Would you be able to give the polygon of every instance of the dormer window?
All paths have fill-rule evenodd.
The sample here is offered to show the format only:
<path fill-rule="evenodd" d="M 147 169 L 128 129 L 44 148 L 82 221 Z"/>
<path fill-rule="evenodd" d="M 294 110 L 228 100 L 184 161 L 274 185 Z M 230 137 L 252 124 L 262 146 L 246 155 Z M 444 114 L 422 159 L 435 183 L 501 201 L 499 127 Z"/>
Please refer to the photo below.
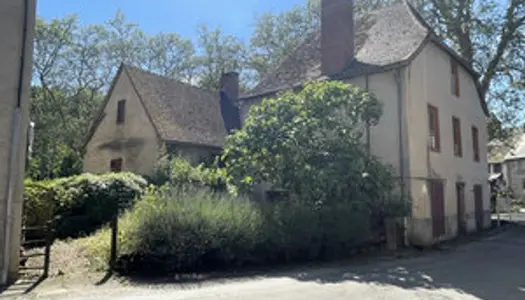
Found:
<path fill-rule="evenodd" d="M 450 60 L 451 64 L 451 93 L 457 97 L 461 96 L 460 95 L 460 87 L 459 74 L 459 70 L 457 62 L 453 59 Z"/>
<path fill-rule="evenodd" d="M 117 115 L 117 124 L 124 124 L 125 120 L 125 114 L 126 104 L 126 100 L 120 100 L 119 102 L 118 100 Z"/>

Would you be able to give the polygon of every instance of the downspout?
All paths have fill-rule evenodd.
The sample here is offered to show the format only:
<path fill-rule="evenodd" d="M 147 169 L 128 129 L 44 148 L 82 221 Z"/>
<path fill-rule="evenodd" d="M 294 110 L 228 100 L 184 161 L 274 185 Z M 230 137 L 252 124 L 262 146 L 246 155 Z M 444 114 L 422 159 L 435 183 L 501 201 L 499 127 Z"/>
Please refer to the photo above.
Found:
<path fill-rule="evenodd" d="M 368 119 L 366 121 L 366 129 L 365 127 L 366 133 L 366 141 L 367 151 L 370 156 L 371 152 L 371 132 L 370 123 Z M 369 92 L 369 75 L 367 74 L 365 74 L 365 88 L 366 92 Z"/>
<path fill-rule="evenodd" d="M 18 172 L 19 170 L 18 165 L 19 163 L 21 123 L 21 110 L 25 63 L 27 33 L 28 13 L 29 0 L 25 0 L 24 5 L 22 43 L 18 79 L 17 98 L 12 125 L 12 131 L 9 168 L 8 171 L 8 178 L 7 201 L 6 210 L 5 233 L 4 247 L 3 251 L 4 255 L 3 268 L 1 275 L 0 282 L 2 284 L 6 284 L 8 279 L 10 258 L 11 258 L 11 234 L 13 219 L 13 207 L 14 195 L 19 175 Z"/>
<path fill-rule="evenodd" d="M 398 137 L 399 143 L 398 147 L 399 155 L 399 167 L 401 183 L 401 195 L 403 199 L 405 195 L 405 175 L 404 152 L 403 117 L 403 89 L 402 85 L 403 83 L 401 71 L 401 68 L 396 68 L 394 75 L 397 87 L 397 106 L 398 128 Z"/>
<path fill-rule="evenodd" d="M 408 179 L 406 175 L 407 171 L 405 168 L 405 148 L 404 144 L 405 142 L 404 125 L 406 121 L 406 117 L 404 113 L 404 98 L 403 87 L 404 81 L 402 75 L 403 75 L 401 67 L 396 69 L 394 75 L 397 88 L 397 106 L 398 128 L 398 137 L 399 143 L 398 147 L 399 155 L 399 168 L 401 183 L 400 190 L 401 188 L 401 199 L 403 202 L 406 198 L 407 193 L 406 190 L 406 180 Z M 403 232 L 404 242 L 405 246 L 409 246 L 408 229 L 409 222 L 408 217 L 404 217 L 403 222 L 404 234 Z"/>

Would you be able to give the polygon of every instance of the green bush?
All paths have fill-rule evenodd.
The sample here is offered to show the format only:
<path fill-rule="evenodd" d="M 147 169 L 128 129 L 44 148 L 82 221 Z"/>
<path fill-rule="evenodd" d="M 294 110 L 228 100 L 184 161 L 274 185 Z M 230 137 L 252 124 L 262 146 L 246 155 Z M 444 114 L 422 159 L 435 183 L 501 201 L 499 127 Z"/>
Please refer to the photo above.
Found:
<path fill-rule="evenodd" d="M 351 201 L 368 201 L 380 199 L 394 187 L 393 169 L 389 166 L 382 164 L 378 158 L 368 154 L 364 144 L 366 127 L 376 125 L 382 113 L 382 104 L 372 95 L 363 90 L 338 82 L 321 82 L 308 84 L 299 92 L 289 91 L 274 98 L 264 99 L 261 105 L 251 107 L 243 128 L 228 137 L 226 143 L 223 158 L 230 182 L 242 192 L 252 190 L 256 184 L 269 183 L 278 188 L 286 189 L 306 203 L 313 203 L 319 201 L 336 204 Z"/>
<path fill-rule="evenodd" d="M 212 192 L 208 189 L 187 187 L 153 189 L 119 220 L 119 250 L 121 271 L 160 274 L 168 272 L 182 272 L 246 266 L 305 261 L 316 259 L 330 259 L 348 256 L 353 247 L 367 241 L 373 234 L 370 230 L 370 212 L 360 207 L 340 204 L 327 206 L 320 204 L 308 206 L 295 201 L 283 203 L 256 203 L 229 194 Z M 106 228 L 88 239 L 87 247 L 93 261 L 100 267 L 100 262 L 107 262 L 109 250 L 109 229 Z"/>
<path fill-rule="evenodd" d="M 172 186 L 179 187 L 185 185 L 190 185 L 200 187 L 209 187 L 216 191 L 226 191 L 226 181 L 223 169 L 215 168 L 207 168 L 202 164 L 194 167 L 187 159 L 180 157 L 175 157 L 171 155 L 166 155 L 158 161 L 152 175 L 149 179 L 151 183 L 159 186 L 167 184 Z"/>
<path fill-rule="evenodd" d="M 142 194 L 147 185 L 146 181 L 142 177 L 128 173 L 98 175 L 86 174 L 50 181 L 40 182 L 26 181 L 24 196 L 24 213 L 26 226 L 39 226 L 55 217 L 55 228 L 57 237 L 61 238 L 70 237 L 75 237 L 92 233 L 110 220 L 117 210 L 123 211 L 131 207 L 136 199 Z"/>

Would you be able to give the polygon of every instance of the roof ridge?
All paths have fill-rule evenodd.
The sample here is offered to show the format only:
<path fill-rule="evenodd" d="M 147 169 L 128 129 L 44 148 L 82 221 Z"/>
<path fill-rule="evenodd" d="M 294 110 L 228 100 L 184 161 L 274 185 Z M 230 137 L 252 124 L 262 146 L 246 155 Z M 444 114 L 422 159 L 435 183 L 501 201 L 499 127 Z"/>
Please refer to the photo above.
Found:
<path fill-rule="evenodd" d="M 158 74 L 152 71 L 144 69 L 141 68 L 130 64 L 124 63 L 121 64 L 125 67 L 124 68 L 132 69 L 145 74 L 163 79 L 168 80 L 181 85 L 198 90 L 209 93 L 214 95 L 220 91 L 216 91 L 204 88 L 190 83 L 184 82 L 182 80 Z"/>

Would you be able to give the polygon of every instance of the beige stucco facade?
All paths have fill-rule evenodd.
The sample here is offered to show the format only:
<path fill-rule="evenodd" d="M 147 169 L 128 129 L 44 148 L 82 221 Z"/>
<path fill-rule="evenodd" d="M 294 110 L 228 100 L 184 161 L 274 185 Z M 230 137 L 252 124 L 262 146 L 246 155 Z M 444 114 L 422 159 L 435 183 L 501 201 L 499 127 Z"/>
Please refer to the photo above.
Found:
<path fill-rule="evenodd" d="M 170 142 L 168 146 L 159 136 L 127 73 L 124 69 L 117 78 L 110 93 L 109 98 L 101 116 L 102 118 L 96 129 L 86 145 L 84 159 L 84 172 L 98 174 L 110 172 L 110 161 L 116 159 L 123 159 L 122 170 L 144 175 L 151 175 L 159 158 L 169 150 L 188 159 L 197 164 L 218 150 L 209 147 Z M 118 104 L 119 100 L 125 100 L 125 122 L 117 125 L 117 116 Z"/>
<path fill-rule="evenodd" d="M 461 182 L 465 184 L 465 204 L 467 228 L 470 232 L 476 229 L 473 185 L 477 184 L 482 185 L 484 216 L 484 226 L 490 226 L 489 188 L 487 178 L 486 143 L 487 138 L 485 114 L 482 108 L 474 80 L 465 69 L 460 68 L 460 97 L 456 97 L 451 91 L 450 54 L 429 41 L 410 63 L 392 68 L 381 73 L 370 74 L 351 79 L 347 82 L 372 92 L 384 105 L 384 112 L 379 124 L 370 130 L 370 145 L 371 153 L 381 158 L 396 169 L 406 195 L 413 201 L 412 217 L 408 221 L 409 238 L 412 243 L 426 245 L 454 237 L 458 234 L 456 183 Z M 431 203 L 428 190 L 428 179 L 439 178 L 444 182 L 445 222 L 445 235 L 433 238 L 431 210 Z M 429 150 L 429 121 L 427 111 L 428 103 L 438 108 L 441 139 L 441 153 L 434 153 Z M 452 115 L 461 120 L 461 131 L 463 154 L 462 158 L 454 156 L 453 144 Z M 480 162 L 474 162 L 471 126 L 476 126 L 479 131 Z M 260 103 L 261 99 L 253 98 L 244 100 L 241 109 L 241 117 L 245 118 L 250 106 Z"/>
<path fill-rule="evenodd" d="M 487 153 L 486 144 L 487 140 L 486 117 L 481 105 L 474 79 L 464 68 L 459 67 L 460 97 L 454 95 L 451 90 L 450 55 L 433 43 L 429 43 L 410 65 L 406 72 L 407 93 L 406 104 L 408 127 L 410 162 L 411 192 L 414 202 L 413 211 L 412 234 L 423 242 L 431 241 L 431 210 L 426 178 L 440 178 L 444 180 L 445 194 L 446 234 L 441 238 L 451 238 L 458 233 L 456 183 L 465 183 L 465 204 L 467 227 L 468 232 L 476 230 L 473 185 L 482 185 L 484 217 L 484 227 L 490 226 L 489 187 L 487 177 Z M 438 107 L 440 129 L 441 151 L 437 153 L 429 150 L 429 140 L 427 104 Z M 453 131 L 452 116 L 459 118 L 461 122 L 462 157 L 455 157 L 453 149 Z M 479 132 L 479 161 L 475 161 L 471 126 L 477 127 Z"/>
<path fill-rule="evenodd" d="M 22 205 L 23 184 L 25 161 L 30 91 L 32 56 L 32 43 L 34 34 L 35 14 L 35 1 L 7 0 L 1 0 L 0 5 L 0 157 L 0 263 L 2 272 L 8 268 L 8 281 L 16 278 L 18 272 Z M 24 49 L 24 28 L 26 28 L 25 41 L 25 52 Z M 6 239 L 6 228 L 9 233 Z M 5 261 L 6 256 L 10 259 Z M 23 75 L 20 77 L 21 70 Z"/>

